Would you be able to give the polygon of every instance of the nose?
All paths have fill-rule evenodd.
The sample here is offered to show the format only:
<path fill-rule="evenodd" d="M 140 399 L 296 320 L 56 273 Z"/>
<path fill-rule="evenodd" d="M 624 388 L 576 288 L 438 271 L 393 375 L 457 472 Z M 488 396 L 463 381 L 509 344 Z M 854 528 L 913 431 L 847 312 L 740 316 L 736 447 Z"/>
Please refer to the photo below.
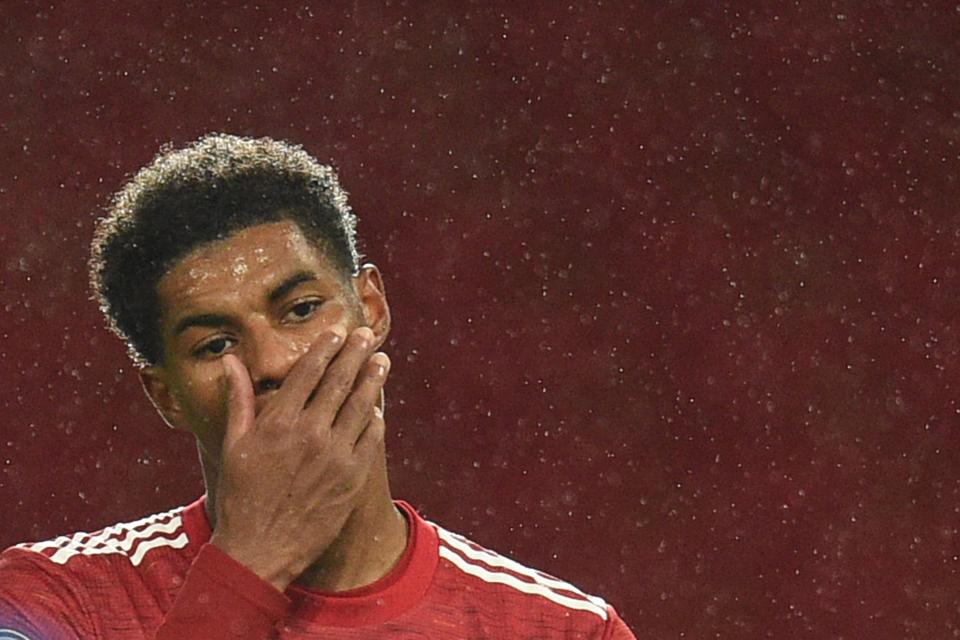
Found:
<path fill-rule="evenodd" d="M 244 345 L 243 354 L 244 363 L 249 371 L 255 394 L 259 395 L 278 389 L 292 367 L 306 350 L 298 341 L 271 327 L 264 327 L 250 332 Z"/>

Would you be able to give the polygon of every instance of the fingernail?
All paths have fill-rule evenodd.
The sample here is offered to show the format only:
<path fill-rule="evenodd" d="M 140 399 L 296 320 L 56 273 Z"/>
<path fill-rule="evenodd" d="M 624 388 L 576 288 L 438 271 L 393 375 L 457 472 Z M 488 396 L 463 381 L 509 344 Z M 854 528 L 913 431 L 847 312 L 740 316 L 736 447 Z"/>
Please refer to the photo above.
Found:
<path fill-rule="evenodd" d="M 381 377 L 385 376 L 389 362 L 384 354 L 379 352 L 371 358 L 375 366 L 374 376 Z"/>

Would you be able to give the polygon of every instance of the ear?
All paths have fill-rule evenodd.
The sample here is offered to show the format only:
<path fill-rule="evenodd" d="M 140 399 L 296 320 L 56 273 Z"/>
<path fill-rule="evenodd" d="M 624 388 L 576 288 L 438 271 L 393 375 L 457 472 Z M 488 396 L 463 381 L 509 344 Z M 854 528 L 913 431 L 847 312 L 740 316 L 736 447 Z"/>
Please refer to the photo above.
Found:
<path fill-rule="evenodd" d="M 363 265 L 353 280 L 355 292 L 359 299 L 365 324 L 374 332 L 377 348 L 385 342 L 390 330 L 391 320 L 382 277 L 377 267 L 371 263 Z"/>
<path fill-rule="evenodd" d="M 162 368 L 157 366 L 147 366 L 140 370 L 139 375 L 144 391 L 167 425 L 175 429 L 187 430 L 185 417 L 181 406 L 165 377 Z"/>

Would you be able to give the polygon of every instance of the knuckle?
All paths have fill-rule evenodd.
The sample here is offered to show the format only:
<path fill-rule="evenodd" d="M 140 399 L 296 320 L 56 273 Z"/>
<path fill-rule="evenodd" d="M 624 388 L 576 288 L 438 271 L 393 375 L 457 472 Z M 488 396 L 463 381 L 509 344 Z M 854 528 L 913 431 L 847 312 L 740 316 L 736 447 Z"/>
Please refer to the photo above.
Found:
<path fill-rule="evenodd" d="M 337 387 L 348 388 L 352 387 L 355 379 L 353 372 L 345 368 L 339 368 L 334 377 L 334 382 Z"/>
<path fill-rule="evenodd" d="M 288 422 L 288 417 L 281 407 L 276 406 L 276 402 L 264 407 L 257 419 L 258 426 L 269 429 L 272 428 L 279 428 Z"/>
<path fill-rule="evenodd" d="M 329 429 L 313 429 L 313 446 L 320 451 L 327 451 L 332 445 L 332 435 Z"/>
<path fill-rule="evenodd" d="M 361 409 L 353 399 L 350 400 L 342 408 L 338 417 L 341 422 L 352 422 L 358 419 L 361 414 Z"/>
<path fill-rule="evenodd" d="M 368 422 L 364 436 L 361 442 L 366 445 L 366 453 L 365 458 L 375 450 L 383 440 L 385 435 L 384 421 L 374 418 Z"/>

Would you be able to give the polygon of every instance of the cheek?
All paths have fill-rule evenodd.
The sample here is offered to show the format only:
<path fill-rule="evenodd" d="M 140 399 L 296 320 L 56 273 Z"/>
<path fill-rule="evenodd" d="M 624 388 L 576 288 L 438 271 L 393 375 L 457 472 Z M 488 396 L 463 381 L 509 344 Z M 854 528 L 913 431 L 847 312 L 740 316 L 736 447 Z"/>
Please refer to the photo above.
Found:
<path fill-rule="evenodd" d="M 302 325 L 302 339 L 306 349 L 324 333 L 330 330 L 338 329 L 345 335 L 352 329 L 358 326 L 358 317 L 354 308 L 340 301 L 330 301 L 321 307 L 311 321 Z"/>
<path fill-rule="evenodd" d="M 222 370 L 219 363 L 212 363 L 202 369 L 193 373 L 184 383 L 178 395 L 183 410 L 197 429 L 207 430 L 213 426 L 225 424 L 226 414 L 225 396 L 226 392 L 222 379 Z"/>
<path fill-rule="evenodd" d="M 343 302 L 339 301 L 333 301 L 322 307 L 320 316 L 321 322 L 325 323 L 331 326 L 339 326 L 344 327 L 350 324 L 354 314 L 354 309 Z"/>

